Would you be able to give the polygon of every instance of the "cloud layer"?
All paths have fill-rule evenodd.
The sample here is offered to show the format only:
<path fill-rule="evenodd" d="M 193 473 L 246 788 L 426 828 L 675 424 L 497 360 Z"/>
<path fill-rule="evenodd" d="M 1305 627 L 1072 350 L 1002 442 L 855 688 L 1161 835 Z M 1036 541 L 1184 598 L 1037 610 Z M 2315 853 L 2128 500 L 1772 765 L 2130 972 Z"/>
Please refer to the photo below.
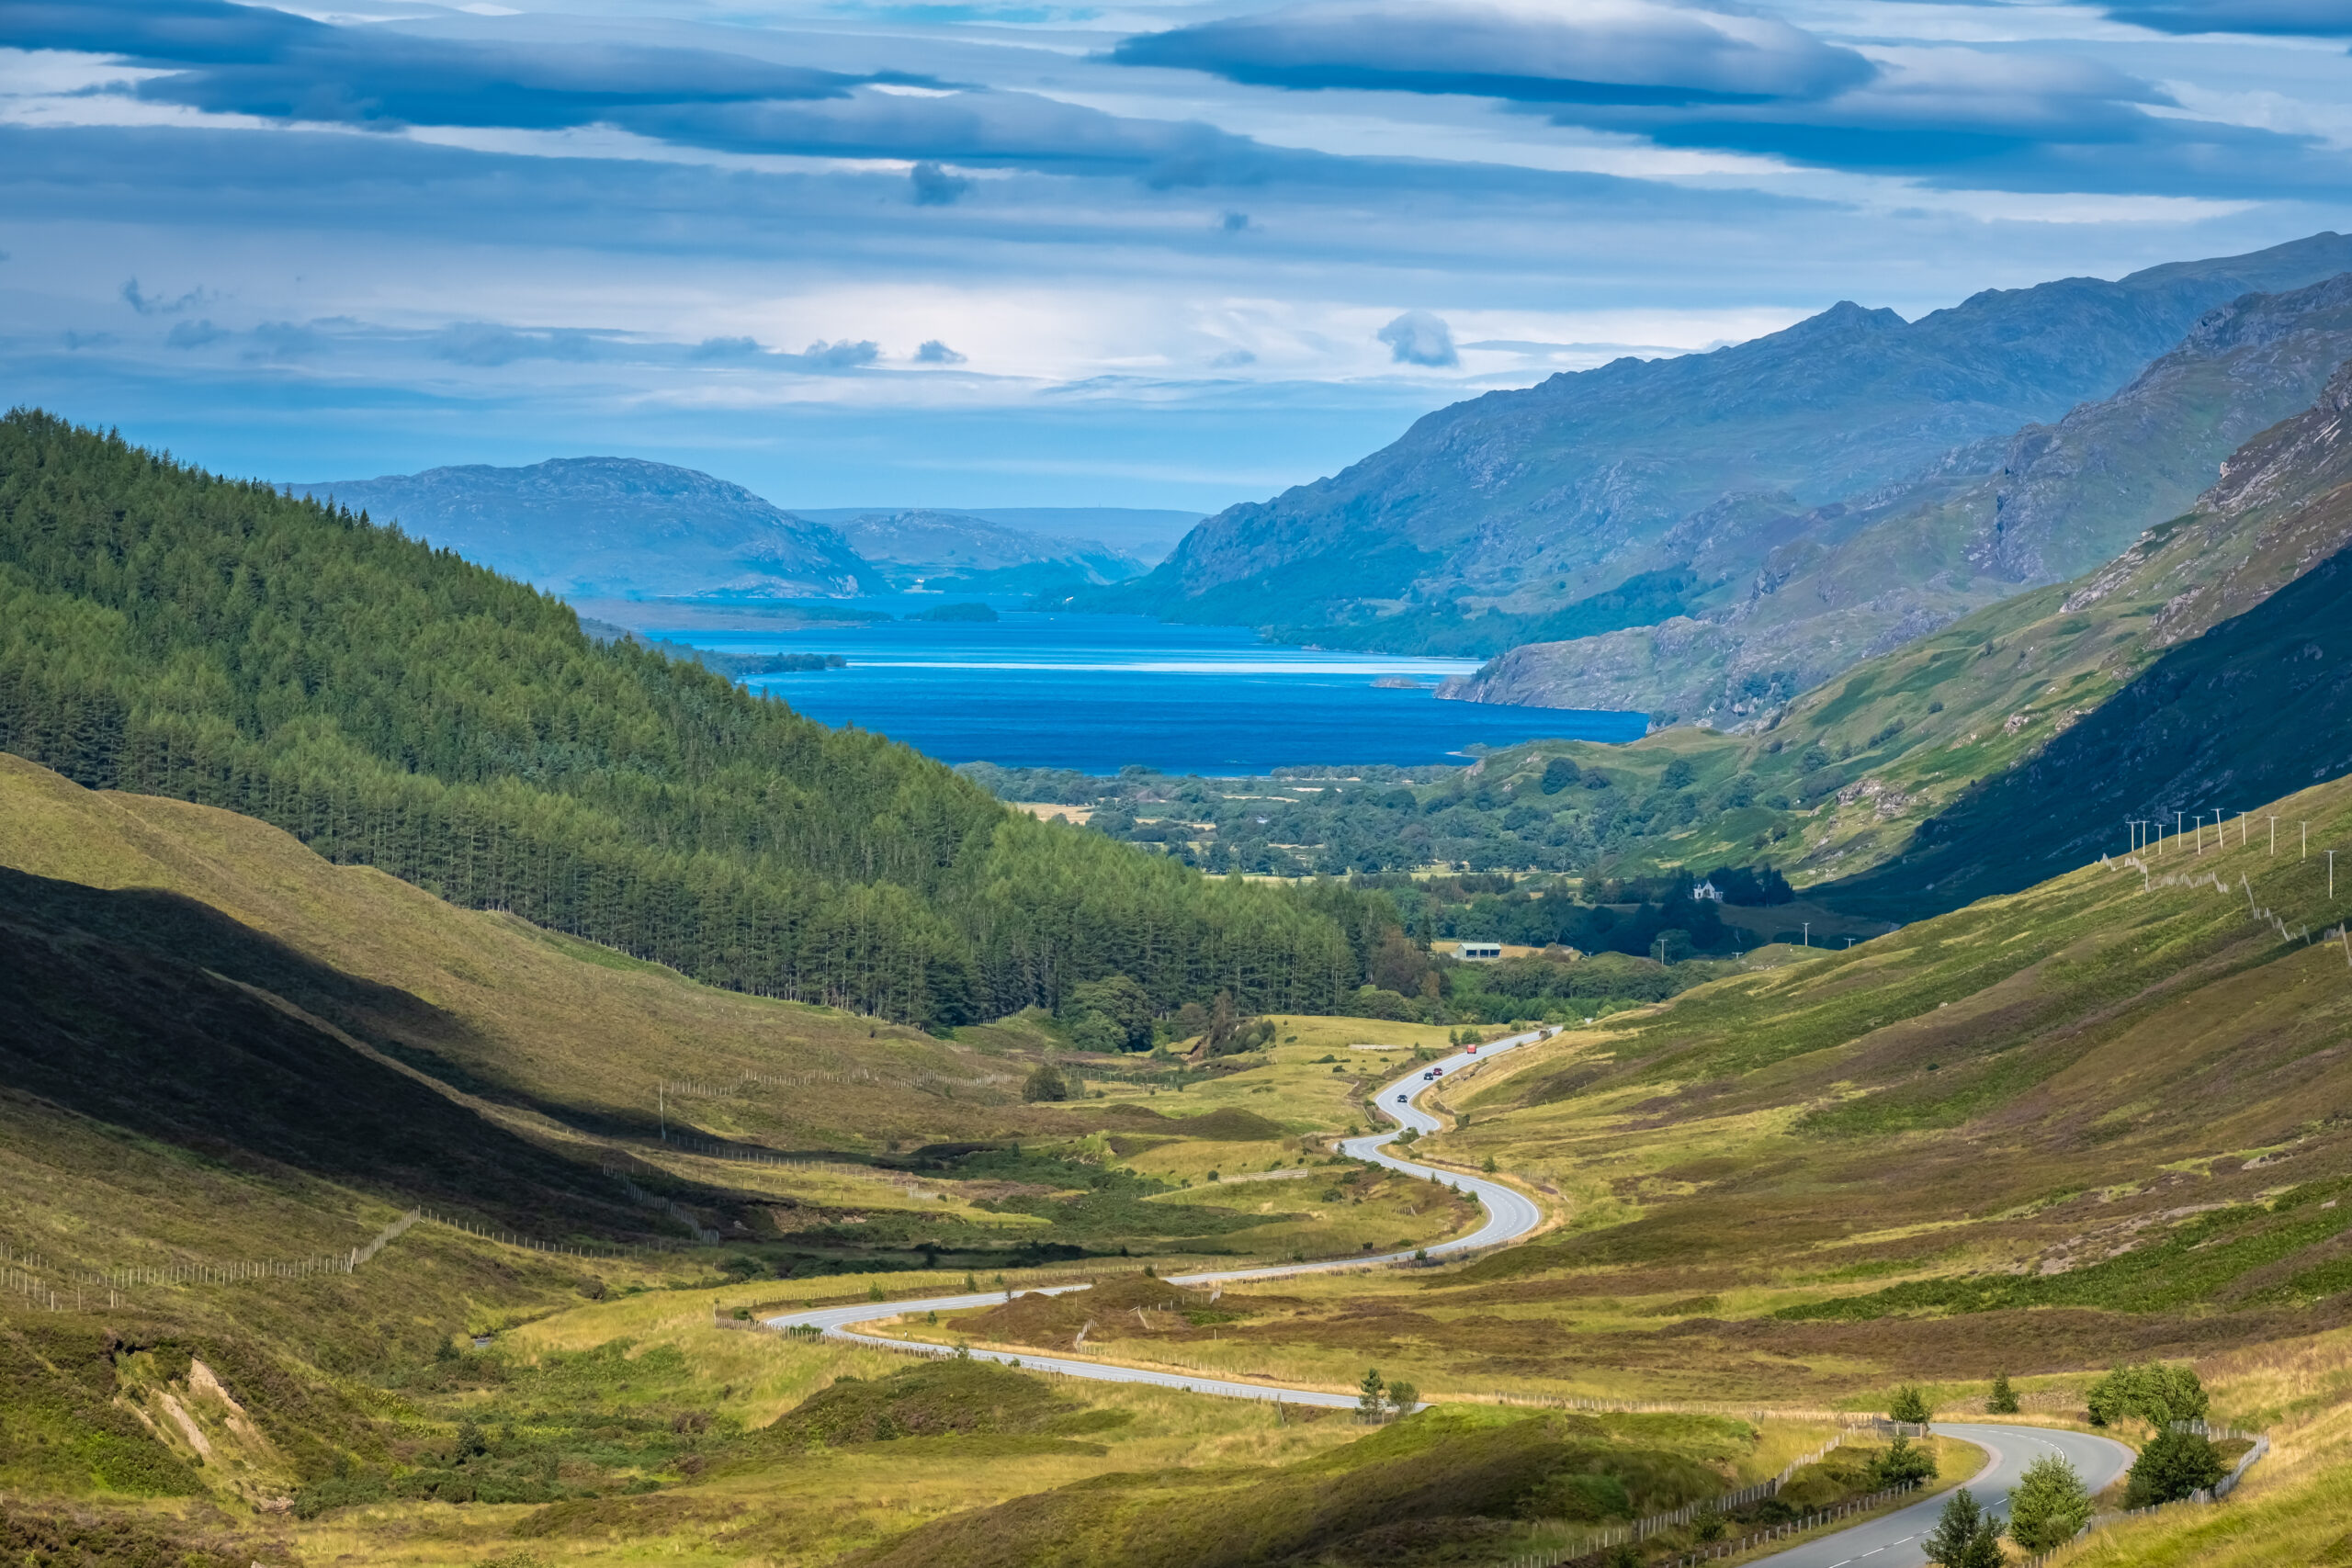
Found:
<path fill-rule="evenodd" d="M 1291 88 L 1356 88 L 1486 96 L 1522 102 L 1633 106 L 1679 106 L 1817 98 L 1870 80 L 1873 69 L 1860 54 L 1823 41 L 1775 17 L 1747 12 L 1713 11 L 1639 0 L 1593 0 L 1572 10 L 1554 6 L 1476 4 L 1343 4 L 1306 6 L 1125 39 L 1112 53 L 1122 63 L 1206 71 L 1240 82 Z"/>
<path fill-rule="evenodd" d="M 2335 225 L 2352 198 L 2352 59 L 2341 0 L 2028 0 L 1958 7 L 1876 0 L 1321 0 L 1306 6 L 1148 0 L 1112 12 L 761 1 L 684 15 L 671 0 L 305 8 L 209 0 L 0 0 L 0 339 L 19 397 L 238 469 L 293 479 L 606 448 L 717 468 L 797 504 L 1226 503 L 1342 467 L 1439 403 L 1614 358 L 1703 348 L 1779 327 L 1845 297 L 1917 315 L 1979 289 L 2248 249 Z"/>

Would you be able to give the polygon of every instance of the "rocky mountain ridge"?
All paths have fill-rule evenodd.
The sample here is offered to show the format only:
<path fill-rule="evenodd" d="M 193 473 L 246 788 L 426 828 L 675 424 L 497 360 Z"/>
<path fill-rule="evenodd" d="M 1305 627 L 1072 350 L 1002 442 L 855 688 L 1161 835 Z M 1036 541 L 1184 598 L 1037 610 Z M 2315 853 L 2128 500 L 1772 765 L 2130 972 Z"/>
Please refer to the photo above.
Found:
<path fill-rule="evenodd" d="M 2077 576 L 2123 549 L 2142 530 L 2187 510 L 2233 451 L 2263 429 L 2307 406 L 2352 353 L 2352 273 L 2286 294 L 2248 296 L 2207 314 L 2182 342 L 2112 398 L 2079 406 L 2053 424 L 2028 426 L 2007 440 L 1989 471 L 1970 475 L 1992 444 L 1952 455 L 1938 470 L 1855 504 L 1770 518 L 1749 533 L 1781 536 L 1736 598 L 1649 626 L 1570 641 L 1518 646 L 1474 676 L 1449 683 L 1444 694 L 1466 700 L 1579 707 L 1624 707 L 1727 728 L 1753 722 L 1794 693 L 2025 589 Z"/>
<path fill-rule="evenodd" d="M 2247 293 L 2297 289 L 2352 268 L 2352 240 L 2329 232 L 2250 255 L 2154 267 L 2115 282 L 2074 277 L 2023 289 L 1988 291 L 1914 321 L 1845 301 L 1785 331 L 1712 353 L 1649 362 L 1627 358 L 1518 391 L 1490 393 L 1426 416 L 1397 442 L 1336 476 L 1208 518 L 1146 580 L 1094 595 L 1091 607 L 1148 610 L 1172 618 L 1283 626 L 1332 645 L 1420 651 L 1432 631 L 1484 611 L 1539 615 L 1706 555 L 1716 576 L 1702 592 L 1744 581 L 1785 538 L 1772 520 L 1914 481 L 1954 453 L 2113 394 L 2215 308 Z M 1723 547 L 1692 553 L 1688 529 L 1716 524 Z M 1663 620 L 1654 595 L 1633 612 Z"/>

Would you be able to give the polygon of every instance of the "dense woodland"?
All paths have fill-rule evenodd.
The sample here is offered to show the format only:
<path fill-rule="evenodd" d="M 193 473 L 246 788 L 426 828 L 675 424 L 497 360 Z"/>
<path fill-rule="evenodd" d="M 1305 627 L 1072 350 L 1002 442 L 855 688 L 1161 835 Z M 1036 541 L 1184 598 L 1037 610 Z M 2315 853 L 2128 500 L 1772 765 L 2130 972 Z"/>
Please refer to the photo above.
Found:
<path fill-rule="evenodd" d="M 349 513 L 215 477 L 33 411 L 0 420 L 0 745 L 88 785 L 176 795 L 279 824 L 333 860 L 373 865 L 466 906 L 500 908 L 726 986 L 943 1025 L 1058 1002 L 1071 985 L 1114 974 L 1131 976 L 1161 1010 L 1225 991 L 1247 1010 L 1327 1010 L 1364 979 L 1371 953 L 1397 919 L 1386 898 L 1333 885 L 1296 889 L 1205 879 L 1179 861 L 1015 814 L 946 768 L 876 735 L 824 728 L 706 669 L 625 641 L 594 643 L 562 603 Z"/>

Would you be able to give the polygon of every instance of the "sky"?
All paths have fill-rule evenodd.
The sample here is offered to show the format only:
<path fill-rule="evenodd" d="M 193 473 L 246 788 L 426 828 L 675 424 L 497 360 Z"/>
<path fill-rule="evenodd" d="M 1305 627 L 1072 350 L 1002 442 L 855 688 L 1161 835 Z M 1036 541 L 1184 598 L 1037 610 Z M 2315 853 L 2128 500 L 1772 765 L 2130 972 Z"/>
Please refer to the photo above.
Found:
<path fill-rule="evenodd" d="M 1445 403 L 1618 358 L 1702 351 L 1774 331 L 1846 299 L 1915 317 L 1982 290 L 2242 252 L 2352 224 L 2352 0 L 1804 0 L 1761 5 L 1655 0 L 1317 0 L 1295 6 L 1030 0 L 327 0 L 302 8 L 193 0 L 0 0 L 0 371 L 8 404 L 41 406 L 229 473 L 292 483 L 602 453 L 705 468 L 788 506 L 1141 506 L 1211 511 L 1337 471 Z"/>

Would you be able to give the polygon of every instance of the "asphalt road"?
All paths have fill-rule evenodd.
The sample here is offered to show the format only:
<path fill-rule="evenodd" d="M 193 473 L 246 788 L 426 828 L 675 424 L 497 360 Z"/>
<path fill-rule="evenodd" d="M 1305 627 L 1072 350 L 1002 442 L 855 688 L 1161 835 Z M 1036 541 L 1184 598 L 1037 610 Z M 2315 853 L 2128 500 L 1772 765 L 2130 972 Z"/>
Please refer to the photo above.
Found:
<path fill-rule="evenodd" d="M 1374 1097 L 1379 1111 L 1397 1123 L 1396 1128 L 1344 1141 L 1347 1154 L 1407 1174 L 1446 1181 L 1479 1201 L 1487 1216 L 1484 1224 L 1464 1236 L 1427 1247 L 1432 1259 L 1500 1246 L 1534 1230 L 1542 1222 L 1542 1212 L 1530 1198 L 1499 1182 L 1419 1165 L 1392 1153 L 1386 1146 L 1408 1126 L 1428 1134 L 1442 1125 L 1417 1101 L 1436 1084 L 1422 1079 L 1429 1067 L 1417 1065 L 1412 1071 L 1382 1087 Z M 1285 1388 L 1276 1384 L 1117 1366 L 1079 1358 L 975 1350 L 973 1356 L 1100 1381 L 1155 1384 L 1217 1395 L 1345 1408 L 1356 1404 L 1355 1394 Z M 765 1321 L 775 1327 L 816 1326 L 831 1337 L 898 1348 L 902 1342 L 858 1332 L 854 1325 L 897 1314 L 974 1311 L 1011 1298 L 1005 1291 L 864 1303 L 781 1314 Z M 1412 1258 L 1412 1251 L 1401 1251 L 1359 1258 L 1170 1276 L 1170 1283 L 1190 1287 L 1386 1265 Z M 1482 1044 L 1475 1055 L 1464 1050 L 1432 1063 L 1447 1076 L 1544 1037 L 1540 1030 Z M 1088 1287 L 1077 1284 L 1038 1288 L 1034 1293 L 1057 1294 Z"/>
<path fill-rule="evenodd" d="M 2081 1432 L 2010 1425 L 1938 1422 L 1934 1430 L 1977 1444 L 1988 1450 L 1992 1461 L 1966 1484 L 1981 1506 L 2006 1517 L 2008 1496 L 2030 1463 L 2053 1451 L 2070 1461 L 2094 1495 L 2122 1473 L 2133 1460 L 2133 1450 L 2111 1439 Z M 1893 1513 L 1758 1561 L 1758 1568 L 1917 1568 L 1928 1561 L 1919 1542 L 1931 1531 L 1951 1494 L 1945 1492 Z"/>

